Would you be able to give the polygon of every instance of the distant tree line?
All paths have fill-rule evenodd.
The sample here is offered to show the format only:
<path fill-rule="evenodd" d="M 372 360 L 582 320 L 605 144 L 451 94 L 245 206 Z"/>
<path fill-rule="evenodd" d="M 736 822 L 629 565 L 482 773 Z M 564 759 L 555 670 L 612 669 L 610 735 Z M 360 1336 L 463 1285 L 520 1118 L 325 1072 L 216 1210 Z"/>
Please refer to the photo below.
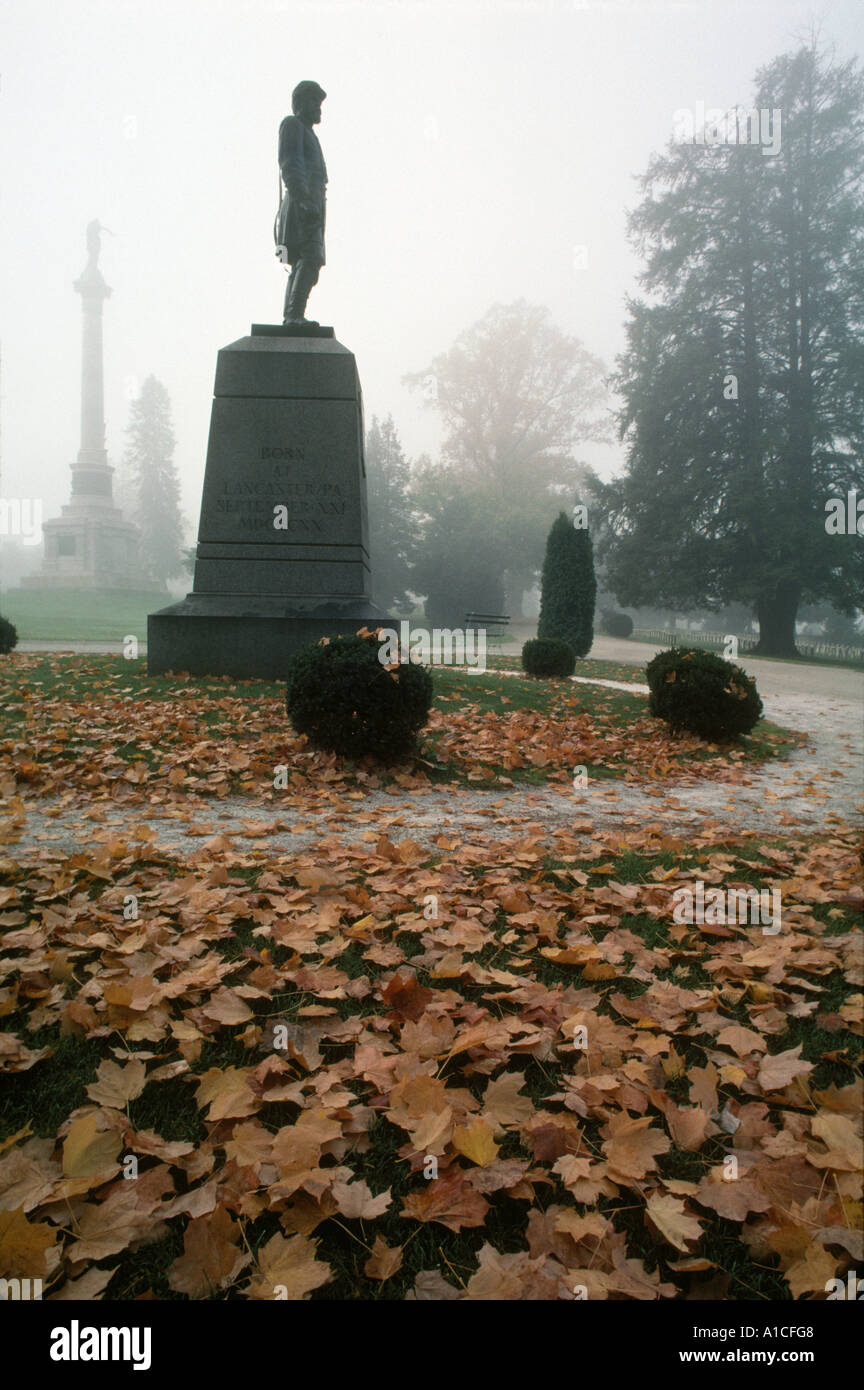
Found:
<path fill-rule="evenodd" d="M 425 456 L 408 466 L 391 417 L 381 422 L 374 418 L 365 440 L 374 600 L 387 611 L 410 605 L 409 594 L 420 598 L 432 625 L 461 625 L 468 610 L 521 615 L 522 595 L 537 582 L 550 526 L 565 499 L 568 509 L 585 491 L 590 471 L 574 457 L 579 442 L 606 438 L 609 430 L 603 411 L 606 393 L 604 365 L 553 323 L 548 310 L 522 302 L 495 306 L 426 369 L 406 378 L 440 414 L 446 432 L 438 462 Z"/>
<path fill-rule="evenodd" d="M 392 419 L 373 421 L 367 442 L 372 558 L 376 602 L 389 611 L 419 596 L 432 623 L 454 625 L 471 609 L 520 614 L 521 597 L 538 579 L 547 534 L 560 508 L 587 502 L 601 606 L 709 611 L 743 626 L 758 618 L 762 655 L 794 656 L 796 620 L 816 613 L 829 617 L 834 630 L 857 632 L 853 616 L 864 595 L 864 518 L 839 533 L 825 524 L 828 498 L 864 497 L 864 79 L 855 61 L 833 66 L 812 45 L 777 59 L 757 74 L 753 106 L 782 112 L 779 148 L 770 155 L 757 144 L 674 143 L 653 159 L 642 181 L 642 200 L 630 218 L 630 233 L 644 260 L 643 297 L 629 300 L 625 347 L 612 378 L 582 344 L 556 327 L 548 311 L 522 302 L 494 307 L 423 371 L 406 378 L 440 414 L 445 433 L 440 459 L 421 458 L 408 467 Z M 603 408 L 610 385 L 622 401 L 616 420 L 628 454 L 622 476 L 604 484 L 576 458 L 580 442 L 608 438 Z"/>

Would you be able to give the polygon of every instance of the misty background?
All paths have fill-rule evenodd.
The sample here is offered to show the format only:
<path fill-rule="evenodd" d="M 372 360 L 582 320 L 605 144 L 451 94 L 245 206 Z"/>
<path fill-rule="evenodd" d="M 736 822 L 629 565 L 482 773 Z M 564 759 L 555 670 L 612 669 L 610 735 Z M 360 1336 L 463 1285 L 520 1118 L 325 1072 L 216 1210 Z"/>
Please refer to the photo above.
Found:
<path fill-rule="evenodd" d="M 274 256 L 272 225 L 277 203 L 276 134 L 298 80 L 313 78 L 327 90 L 319 136 L 328 166 L 327 262 L 309 310 L 358 356 L 367 419 L 392 413 L 406 455 L 437 454 L 440 422 L 401 378 L 424 367 L 495 303 L 522 299 L 549 307 L 554 322 L 611 367 L 623 345 L 624 298 L 635 290 L 639 263 L 625 236 L 626 211 L 638 201 L 635 179 L 669 139 L 679 107 L 749 105 L 756 68 L 809 37 L 813 27 L 841 61 L 856 52 L 864 26 L 860 0 L 640 3 L 550 0 L 370 3 L 341 0 L 233 0 L 229 3 L 37 3 L 6 0 L 0 11 L 2 146 L 2 493 L 42 498 L 47 519 L 69 498 L 69 466 L 78 449 L 81 307 L 72 285 L 85 263 L 85 226 L 96 217 L 114 234 L 103 236 L 100 266 L 113 292 L 104 312 L 106 440 L 111 463 L 121 460 L 131 403 L 151 373 L 164 383 L 171 401 L 188 544 L 195 541 L 217 349 L 248 333 L 250 322 L 280 322 L 286 275 Z M 605 479 L 623 466 L 623 445 L 594 443 L 578 452 Z"/>

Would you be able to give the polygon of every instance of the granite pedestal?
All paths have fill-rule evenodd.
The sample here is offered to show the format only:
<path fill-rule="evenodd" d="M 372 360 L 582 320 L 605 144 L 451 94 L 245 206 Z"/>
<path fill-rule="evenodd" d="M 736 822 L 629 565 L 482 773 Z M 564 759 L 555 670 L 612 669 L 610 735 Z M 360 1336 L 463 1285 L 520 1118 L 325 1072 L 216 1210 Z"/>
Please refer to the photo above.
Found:
<path fill-rule="evenodd" d="M 389 619 L 371 603 L 361 389 L 353 354 L 333 337 L 333 330 L 253 325 L 251 334 L 222 349 L 218 354 L 193 587 L 184 600 L 148 616 L 148 672 L 179 672 L 265 679 L 283 679 L 293 652 L 323 636 L 354 633 L 359 627 L 387 624 Z"/>

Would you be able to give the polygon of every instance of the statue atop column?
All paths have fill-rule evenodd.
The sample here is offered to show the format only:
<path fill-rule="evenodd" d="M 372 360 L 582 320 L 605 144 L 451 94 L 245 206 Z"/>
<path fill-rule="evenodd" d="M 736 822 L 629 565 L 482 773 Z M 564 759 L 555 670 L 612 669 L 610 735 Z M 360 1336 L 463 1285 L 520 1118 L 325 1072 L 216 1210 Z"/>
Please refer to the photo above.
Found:
<path fill-rule="evenodd" d="M 284 321 L 285 325 L 318 327 L 317 321 L 305 319 L 305 311 L 310 291 L 317 282 L 321 266 L 325 263 L 324 231 L 325 227 L 327 174 L 321 147 L 313 128 L 321 119 L 321 107 L 326 94 L 316 82 L 302 80 L 292 92 L 292 115 L 285 117 L 279 127 L 278 162 L 281 176 L 280 191 L 284 188 L 274 229 L 278 257 L 291 269 L 285 296 Z"/>
<path fill-rule="evenodd" d="M 88 225 L 86 231 L 86 240 L 88 256 L 87 269 L 98 270 L 98 262 L 101 246 L 101 238 L 102 224 L 98 219 L 94 219 Z"/>
<path fill-rule="evenodd" d="M 105 282 L 98 264 L 101 247 L 101 233 L 110 231 L 97 218 L 88 223 L 86 231 L 87 262 L 79 280 L 73 283 L 80 293 L 105 298 L 110 297 L 110 291 Z"/>

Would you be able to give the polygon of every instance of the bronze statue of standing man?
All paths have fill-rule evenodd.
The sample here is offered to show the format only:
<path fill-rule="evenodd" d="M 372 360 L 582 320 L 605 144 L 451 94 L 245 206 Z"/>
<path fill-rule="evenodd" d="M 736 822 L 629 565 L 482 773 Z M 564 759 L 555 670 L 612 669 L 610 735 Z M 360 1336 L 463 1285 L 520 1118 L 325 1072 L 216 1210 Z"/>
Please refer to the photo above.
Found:
<path fill-rule="evenodd" d="M 309 292 L 317 282 L 320 268 L 325 262 L 324 231 L 325 227 L 327 173 L 320 145 L 313 128 L 321 119 L 321 107 L 326 94 L 316 82 L 302 80 L 292 93 L 292 115 L 285 118 L 279 128 L 278 161 L 285 192 L 282 196 L 274 230 L 278 257 L 292 267 L 285 295 L 284 320 L 286 325 L 318 326 L 317 322 L 304 318 Z"/>

